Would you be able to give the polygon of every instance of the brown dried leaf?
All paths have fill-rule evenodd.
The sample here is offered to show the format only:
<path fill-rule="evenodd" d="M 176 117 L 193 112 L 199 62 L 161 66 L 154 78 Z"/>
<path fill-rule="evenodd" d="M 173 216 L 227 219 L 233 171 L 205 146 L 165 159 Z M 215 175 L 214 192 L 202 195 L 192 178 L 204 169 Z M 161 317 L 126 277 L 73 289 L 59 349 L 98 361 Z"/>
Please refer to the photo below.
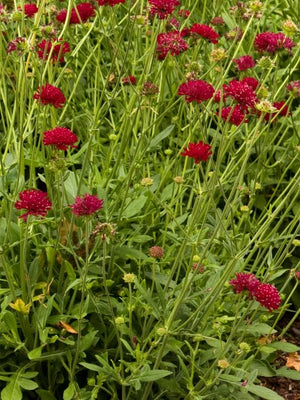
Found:
<path fill-rule="evenodd" d="M 286 367 L 295 369 L 296 371 L 300 371 L 300 354 L 296 353 L 290 353 L 288 357 L 286 359 Z"/>
<path fill-rule="evenodd" d="M 78 334 L 78 330 L 77 332 L 73 327 L 66 323 L 62 321 L 59 321 L 59 325 L 63 328 L 69 333 L 74 334 Z"/>

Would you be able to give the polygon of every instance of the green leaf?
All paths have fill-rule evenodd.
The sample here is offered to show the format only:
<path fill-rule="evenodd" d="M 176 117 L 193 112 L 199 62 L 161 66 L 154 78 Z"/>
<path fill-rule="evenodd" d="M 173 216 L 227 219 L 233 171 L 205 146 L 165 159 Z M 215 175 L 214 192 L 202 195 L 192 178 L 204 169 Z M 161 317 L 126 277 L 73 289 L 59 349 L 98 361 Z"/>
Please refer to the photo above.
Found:
<path fill-rule="evenodd" d="M 143 260 L 147 260 L 148 258 L 143 252 L 126 246 L 118 246 L 120 247 L 115 247 L 115 254 L 124 259 L 129 259 L 127 258 L 134 259 L 140 260 L 139 259 Z"/>
<path fill-rule="evenodd" d="M 271 328 L 270 326 L 265 323 L 254 323 L 251 325 L 247 326 L 246 331 L 249 333 L 253 334 L 254 336 L 258 336 L 276 333 L 277 332 L 276 330 Z"/>
<path fill-rule="evenodd" d="M 162 202 L 169 200 L 173 197 L 174 197 L 175 190 L 175 186 L 174 182 L 172 182 L 163 189 L 162 193 L 160 198 Z"/>
<path fill-rule="evenodd" d="M 47 391 L 42 389 L 38 389 L 37 391 L 36 389 L 36 392 L 40 398 L 42 400 L 57 400 L 57 399 L 54 395 Z"/>
<path fill-rule="evenodd" d="M 281 376 L 294 380 L 300 380 L 300 371 L 293 370 L 286 367 L 283 367 L 277 370 L 276 371 L 277 376 Z"/>
<path fill-rule="evenodd" d="M 266 400 L 284 400 L 284 398 L 273 391 L 272 390 L 265 387 L 253 384 L 247 384 L 246 387 L 248 391 Z"/>
<path fill-rule="evenodd" d="M 294 352 L 296 352 L 300 350 L 300 347 L 293 344 L 292 343 L 284 342 L 278 341 L 280 342 L 273 342 L 268 345 L 268 347 L 274 348 L 274 349 L 289 353 Z"/>
<path fill-rule="evenodd" d="M 122 217 L 127 219 L 132 217 L 136 215 L 141 211 L 145 204 L 148 199 L 148 197 L 142 195 L 136 199 L 130 202 L 129 204 L 124 211 Z"/>
<path fill-rule="evenodd" d="M 21 379 L 19 381 L 21 387 L 26 390 L 34 390 L 38 388 L 38 384 L 32 380 L 21 377 Z"/>
<path fill-rule="evenodd" d="M 176 125 L 171 125 L 169 126 L 157 135 L 152 139 L 149 145 L 149 150 L 151 150 L 157 146 L 161 141 L 170 135 L 173 130 L 175 126 Z"/>
<path fill-rule="evenodd" d="M 67 388 L 67 390 L 66 388 L 63 394 L 63 400 L 72 400 L 75 393 L 75 385 L 72 381 Z"/>
<path fill-rule="evenodd" d="M 257 376 L 270 377 L 271 377 L 277 374 L 276 373 L 275 370 L 268 365 L 268 364 L 263 361 L 259 360 L 254 360 L 249 366 L 249 370 L 252 371 L 257 371 Z"/>
<path fill-rule="evenodd" d="M 150 371 L 146 371 L 139 376 L 139 380 L 143 382 L 146 382 L 155 381 L 165 377 L 173 373 L 171 371 L 163 370 L 148 370 Z"/>
<path fill-rule="evenodd" d="M 92 345 L 94 341 L 96 335 L 98 331 L 92 331 L 88 333 L 82 338 L 81 343 L 80 350 L 83 351 L 84 351 L 90 348 Z"/>
<path fill-rule="evenodd" d="M 22 393 L 19 384 L 16 380 L 17 379 L 14 379 L 2 390 L 1 395 L 1 400 L 22 400 Z"/>
<path fill-rule="evenodd" d="M 147 242 L 154 239 L 152 238 L 154 237 L 147 235 L 137 235 L 133 236 L 130 240 L 137 243 L 143 243 Z"/>
<path fill-rule="evenodd" d="M 102 367 L 101 367 L 98 365 L 97 365 L 90 363 L 85 362 L 81 362 L 80 365 L 81 365 L 87 369 L 93 371 L 101 373 L 100 372 L 102 371 Z"/>
<path fill-rule="evenodd" d="M 29 352 L 28 353 L 27 355 L 30 360 L 34 360 L 35 359 L 40 358 L 42 351 L 43 346 L 40 346 L 34 349 Z"/>

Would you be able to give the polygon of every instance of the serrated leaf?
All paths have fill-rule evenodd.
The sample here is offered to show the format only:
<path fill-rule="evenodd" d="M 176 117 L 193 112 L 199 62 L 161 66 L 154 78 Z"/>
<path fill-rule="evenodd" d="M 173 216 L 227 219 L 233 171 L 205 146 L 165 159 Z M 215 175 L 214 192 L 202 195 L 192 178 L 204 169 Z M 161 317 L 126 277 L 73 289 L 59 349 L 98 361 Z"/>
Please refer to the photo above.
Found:
<path fill-rule="evenodd" d="M 15 379 L 12 381 L 2 390 L 1 395 L 1 400 L 22 400 L 22 393 L 19 385 Z"/>
<path fill-rule="evenodd" d="M 127 219 L 132 217 L 136 215 L 141 211 L 145 204 L 148 198 L 149 197 L 143 196 L 141 196 L 136 199 L 130 202 L 129 204 L 123 212 L 122 217 Z"/>
<path fill-rule="evenodd" d="M 284 400 L 284 398 L 272 390 L 265 387 L 253 384 L 247 384 L 246 387 L 248 391 L 266 400 Z"/>
<path fill-rule="evenodd" d="M 149 150 L 153 149 L 154 148 L 164 139 L 170 135 L 170 134 L 173 130 L 175 126 L 176 125 L 171 125 L 169 126 L 157 135 L 152 139 L 149 145 Z"/>

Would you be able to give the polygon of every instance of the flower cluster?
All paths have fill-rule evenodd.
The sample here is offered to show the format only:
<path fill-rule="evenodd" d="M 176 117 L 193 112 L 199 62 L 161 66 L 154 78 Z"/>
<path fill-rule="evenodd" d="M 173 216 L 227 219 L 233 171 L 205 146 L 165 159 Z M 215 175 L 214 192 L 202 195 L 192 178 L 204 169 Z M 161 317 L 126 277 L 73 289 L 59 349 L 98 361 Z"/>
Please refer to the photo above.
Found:
<path fill-rule="evenodd" d="M 136 83 L 136 78 L 134 76 L 130 75 L 128 76 L 123 78 L 122 81 L 124 85 L 131 85 L 129 84 L 135 85 Z"/>
<path fill-rule="evenodd" d="M 168 53 L 174 56 L 178 55 L 183 52 L 187 50 L 189 47 L 185 40 L 184 39 L 183 40 L 179 31 L 169 31 L 171 32 L 164 33 L 160 33 L 157 37 L 157 45 L 156 50 L 158 54 L 158 58 L 162 60 L 166 57 Z"/>
<path fill-rule="evenodd" d="M 165 19 L 174 12 L 175 8 L 179 6 L 180 2 L 177 0 L 149 0 L 149 3 L 151 7 L 150 10 L 150 14 L 152 17 L 156 15 L 159 19 Z"/>
<path fill-rule="evenodd" d="M 77 196 L 75 199 L 75 203 L 72 205 L 70 205 L 73 214 L 77 216 L 88 216 L 94 213 L 103 208 L 104 199 L 100 199 L 95 195 L 85 194 L 85 195 L 81 197 Z"/>
<path fill-rule="evenodd" d="M 25 223 L 29 215 L 42 216 L 46 216 L 48 210 L 51 209 L 52 205 L 46 193 L 40 190 L 36 189 L 29 189 L 19 193 L 19 199 L 15 204 L 15 209 L 23 209 L 28 210 L 18 218 L 22 218 Z"/>
<path fill-rule="evenodd" d="M 255 65 L 255 60 L 249 55 L 246 55 L 242 56 L 237 59 L 233 59 L 233 62 L 237 64 L 238 70 L 243 71 L 254 67 Z"/>
<path fill-rule="evenodd" d="M 149 255 L 154 258 L 159 259 L 161 259 L 163 257 L 164 253 L 164 251 L 162 247 L 158 246 L 152 246 L 149 250 Z"/>
<path fill-rule="evenodd" d="M 64 55 L 69 52 L 70 52 L 70 46 L 68 42 L 59 42 L 58 44 L 56 39 L 53 44 L 50 40 L 43 39 L 38 45 L 39 50 L 38 51 L 38 56 L 39 58 L 47 61 L 50 56 L 53 63 L 57 61 L 62 62 L 64 61 Z"/>
<path fill-rule="evenodd" d="M 223 107 L 221 110 L 221 118 L 225 121 L 229 121 L 229 123 L 233 124 L 237 126 L 238 126 L 243 122 L 247 123 L 248 121 L 246 117 L 245 119 L 245 115 L 242 111 L 240 106 L 238 105 L 237 105 L 233 107 Z"/>
<path fill-rule="evenodd" d="M 52 105 L 56 108 L 60 108 L 63 107 L 64 103 L 65 103 L 66 99 L 64 95 L 59 88 L 49 84 L 47 84 L 41 87 L 38 87 L 37 91 L 34 95 L 33 97 L 34 99 L 39 101 L 42 105 L 48 105 L 48 104 Z"/>
<path fill-rule="evenodd" d="M 197 35 L 198 35 L 214 44 L 217 44 L 218 42 L 219 35 L 213 28 L 208 25 L 202 24 L 193 24 L 191 28 L 190 29 L 190 33 Z"/>
<path fill-rule="evenodd" d="M 195 101 L 199 103 L 211 99 L 213 96 L 215 91 L 213 87 L 213 86 L 206 82 L 201 80 L 191 80 L 187 82 L 182 84 L 181 84 L 178 90 L 178 95 L 184 95 L 187 102 L 190 102 Z"/>
<path fill-rule="evenodd" d="M 75 148 L 78 146 L 74 145 L 78 140 L 78 137 L 70 130 L 66 128 L 62 127 L 57 127 L 53 129 L 43 133 L 43 144 L 46 145 L 52 145 L 58 149 L 61 150 L 67 150 L 68 146 Z"/>
<path fill-rule="evenodd" d="M 93 6 L 89 3 L 81 3 L 75 7 L 71 9 L 69 24 L 78 24 L 83 23 L 89 20 L 89 18 L 93 17 L 95 14 L 95 10 Z M 67 16 L 67 9 L 62 9 L 55 19 L 62 23 L 66 22 Z"/>
<path fill-rule="evenodd" d="M 202 161 L 207 161 L 210 155 L 212 154 L 210 145 L 206 144 L 201 141 L 197 142 L 199 143 L 189 143 L 187 148 L 184 148 L 184 151 L 180 154 L 183 156 L 187 156 L 193 158 L 194 158 L 196 164 L 199 164 L 201 160 Z"/>
<path fill-rule="evenodd" d="M 25 15 L 29 17 L 30 18 L 32 18 L 38 11 L 37 5 L 29 3 L 31 4 L 24 4 L 24 11 Z"/>
<path fill-rule="evenodd" d="M 295 43 L 289 38 L 282 33 L 264 32 L 262 33 L 257 35 L 254 41 L 254 47 L 257 51 L 262 52 L 267 52 L 271 54 L 272 54 L 282 49 L 287 49 L 290 51 L 295 45 Z"/>
<path fill-rule="evenodd" d="M 249 292 L 250 298 L 254 298 L 263 306 L 267 308 L 271 312 L 279 308 L 281 301 L 279 293 L 277 289 L 273 285 L 266 283 L 261 283 L 253 274 L 249 273 L 236 273 L 236 279 L 234 279 L 229 282 L 233 287 L 236 293 L 240 294 L 245 290 Z"/>

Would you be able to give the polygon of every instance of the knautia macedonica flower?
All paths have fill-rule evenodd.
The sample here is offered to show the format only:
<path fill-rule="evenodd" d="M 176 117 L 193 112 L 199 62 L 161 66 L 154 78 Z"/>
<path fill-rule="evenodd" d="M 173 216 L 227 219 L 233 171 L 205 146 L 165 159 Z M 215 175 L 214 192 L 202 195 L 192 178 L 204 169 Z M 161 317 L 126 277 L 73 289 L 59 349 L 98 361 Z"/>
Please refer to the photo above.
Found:
<path fill-rule="evenodd" d="M 202 161 L 207 161 L 210 155 L 212 154 L 210 145 L 206 144 L 201 141 L 197 142 L 199 143 L 189 143 L 187 148 L 184 148 L 184 151 L 180 154 L 183 156 L 194 158 L 196 164 L 199 164 L 201 160 Z"/>
<path fill-rule="evenodd" d="M 122 81 L 124 85 L 135 85 L 136 83 L 136 78 L 134 76 L 130 75 L 128 76 L 123 78 Z"/>
<path fill-rule="evenodd" d="M 233 59 L 233 62 L 237 64 L 238 70 L 243 71 L 254 67 L 255 65 L 255 60 L 249 55 L 246 55 L 242 56 L 237 59 Z"/>
<path fill-rule="evenodd" d="M 195 101 L 199 103 L 211 99 L 213 96 L 215 91 L 213 87 L 213 86 L 206 82 L 201 80 L 189 80 L 191 81 L 181 84 L 178 90 L 178 95 L 184 95 L 187 102 L 190 102 Z"/>
<path fill-rule="evenodd" d="M 70 52 L 70 46 L 68 42 L 57 41 L 55 38 L 54 42 L 44 39 L 38 44 L 39 51 L 38 49 L 38 56 L 39 58 L 44 60 L 48 60 L 49 56 L 51 57 L 52 62 L 57 62 L 55 61 L 63 62 L 64 60 L 64 55 L 69 52 Z"/>
<path fill-rule="evenodd" d="M 243 122 L 248 123 L 248 121 L 245 117 L 245 113 L 243 113 L 239 105 L 237 105 L 233 107 L 223 107 L 221 110 L 221 118 L 226 121 L 237 126 L 238 126 Z M 219 114 L 219 113 L 220 112 L 216 113 Z"/>
<path fill-rule="evenodd" d="M 163 257 L 164 253 L 164 251 L 162 247 L 158 246 L 152 246 L 149 250 L 149 255 L 154 258 L 159 259 Z"/>
<path fill-rule="evenodd" d="M 173 56 L 176 56 L 185 51 L 189 48 L 189 47 L 185 40 L 184 39 L 183 40 L 179 31 L 169 31 L 171 32 L 161 33 L 157 36 L 157 45 L 156 50 L 158 54 L 158 58 L 161 60 L 165 58 L 166 57 L 168 53 Z"/>
<path fill-rule="evenodd" d="M 151 7 L 150 9 L 150 13 L 151 17 L 156 15 L 159 19 L 165 19 L 170 15 L 172 14 L 176 7 L 180 6 L 180 2 L 177 0 L 149 0 L 149 3 Z"/>
<path fill-rule="evenodd" d="M 125 3 L 125 0 L 96 0 L 99 6 L 103 6 L 107 5 L 112 7 L 116 5 L 121 3 Z"/>
<path fill-rule="evenodd" d="M 257 289 L 260 284 L 260 281 L 256 277 L 254 274 L 241 272 L 243 273 L 236 273 L 236 279 L 234 279 L 229 282 L 233 287 L 234 291 L 239 295 L 242 291 L 246 290 L 249 292 L 250 296 L 253 296 L 256 292 Z"/>
<path fill-rule="evenodd" d="M 15 51 L 19 54 L 17 55 L 22 55 L 27 49 L 28 51 L 28 44 L 25 38 L 23 37 L 18 37 L 8 43 L 7 49 L 7 53 L 11 53 Z"/>
<path fill-rule="evenodd" d="M 46 193 L 40 190 L 36 189 L 29 189 L 19 193 L 19 199 L 15 204 L 15 209 L 23 209 L 27 211 L 18 218 L 22 218 L 25 222 L 29 215 L 42 216 L 46 216 L 48 210 L 51 209 L 52 205 Z"/>
<path fill-rule="evenodd" d="M 246 110 L 249 108 L 253 108 L 257 100 L 257 96 L 252 88 L 249 84 L 244 81 L 239 81 L 235 80 L 230 81 L 228 85 L 223 85 L 224 92 L 223 96 L 228 97 L 232 97 L 239 105 L 242 111 Z"/>
<path fill-rule="evenodd" d="M 282 33 L 264 32 L 262 33 L 257 35 L 254 41 L 254 47 L 257 51 L 262 52 L 267 52 L 271 54 L 272 54 L 282 49 L 287 49 L 290 51 L 295 45 L 295 43 L 289 38 Z"/>
<path fill-rule="evenodd" d="M 74 144 L 78 141 L 78 137 L 70 130 L 66 128 L 62 127 L 57 127 L 53 129 L 43 133 L 43 144 L 47 146 L 48 145 L 52 145 L 55 147 L 60 150 L 67 150 L 68 147 L 72 147 L 75 148 L 78 146 Z"/>
<path fill-rule="evenodd" d="M 300 81 L 292 81 L 294 82 L 290 82 L 286 87 L 287 90 L 291 92 L 294 96 L 299 98 L 300 100 Z"/>
<path fill-rule="evenodd" d="M 95 213 L 96 212 L 103 208 L 104 199 L 100 199 L 95 195 L 85 194 L 85 195 L 81 197 L 77 196 L 75 199 L 75 203 L 72 205 L 70 205 L 73 214 L 77 216 L 88 216 Z"/>
<path fill-rule="evenodd" d="M 193 24 L 191 28 L 190 27 L 190 32 L 194 34 L 198 35 L 214 44 L 217 44 L 218 42 L 219 34 L 211 27 L 207 25 L 203 24 Z"/>
<path fill-rule="evenodd" d="M 34 16 L 38 11 L 38 9 L 36 5 L 34 4 L 28 3 L 30 4 L 24 4 L 24 11 L 25 15 L 29 17 L 30 18 Z"/>
<path fill-rule="evenodd" d="M 257 301 L 263 306 L 267 308 L 271 312 L 279 308 L 281 301 L 279 293 L 275 286 L 272 285 L 268 283 L 261 283 L 255 291 L 254 295 Z"/>
<path fill-rule="evenodd" d="M 56 108 L 60 108 L 63 107 L 64 103 L 65 103 L 66 99 L 64 95 L 59 88 L 55 87 L 50 84 L 45 84 L 44 86 L 40 87 L 38 87 L 37 91 L 34 95 L 33 97 L 34 99 L 39 101 L 42 105 L 48 105 L 48 104 L 52 105 Z"/>
<path fill-rule="evenodd" d="M 69 24 L 77 24 L 84 23 L 89 20 L 89 18 L 93 17 L 95 14 L 95 8 L 89 3 L 80 3 L 75 7 L 71 9 Z M 55 19 L 62 23 L 66 22 L 67 16 L 67 9 L 62 9 Z"/>

